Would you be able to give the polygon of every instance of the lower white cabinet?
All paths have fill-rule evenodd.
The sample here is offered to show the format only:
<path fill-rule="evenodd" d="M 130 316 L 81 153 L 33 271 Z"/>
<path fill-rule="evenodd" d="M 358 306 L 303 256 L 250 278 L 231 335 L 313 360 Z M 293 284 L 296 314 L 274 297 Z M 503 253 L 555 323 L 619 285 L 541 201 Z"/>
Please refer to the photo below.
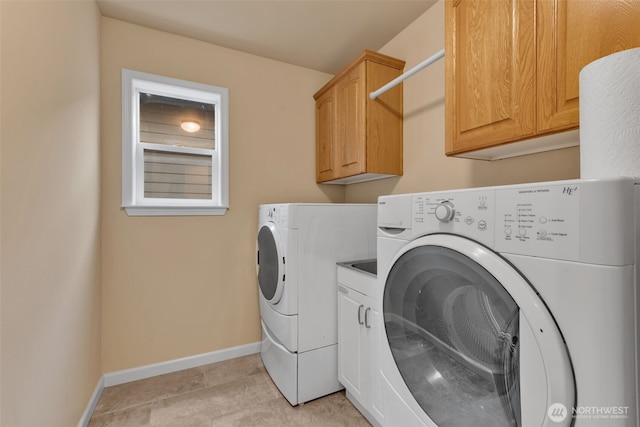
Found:
<path fill-rule="evenodd" d="M 364 404 L 371 399 L 368 395 L 370 390 L 369 379 L 371 368 L 370 364 L 373 338 L 371 328 L 371 306 L 369 297 L 339 284 L 338 291 L 338 379 L 357 400 Z"/>
<path fill-rule="evenodd" d="M 338 380 L 346 389 L 348 398 L 373 425 L 381 425 L 383 416 L 380 404 L 376 404 L 378 400 L 374 394 L 379 387 L 375 380 L 376 364 L 376 327 L 379 314 L 374 308 L 374 300 L 370 297 L 349 287 L 349 283 L 340 280 L 340 267 L 338 267 L 338 358 Z M 372 290 L 375 285 L 375 276 L 370 279 Z"/>

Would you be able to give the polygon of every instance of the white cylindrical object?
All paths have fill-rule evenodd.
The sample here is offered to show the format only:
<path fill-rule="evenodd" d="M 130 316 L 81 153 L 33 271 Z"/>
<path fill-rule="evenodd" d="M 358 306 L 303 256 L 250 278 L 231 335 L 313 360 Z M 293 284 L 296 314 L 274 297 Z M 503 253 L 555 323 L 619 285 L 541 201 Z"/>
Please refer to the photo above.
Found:
<path fill-rule="evenodd" d="M 444 48 L 442 50 L 433 55 L 399 76 L 390 82 L 380 88 L 376 91 L 370 92 L 369 96 L 371 100 L 375 100 L 379 96 L 392 88 L 396 86 L 423 69 L 429 66 L 440 59 L 444 57 L 445 53 Z"/>
<path fill-rule="evenodd" d="M 582 179 L 607 178 L 625 176 L 640 177 L 640 47 L 615 53 L 596 60 L 583 68 L 580 73 L 580 171 Z"/>

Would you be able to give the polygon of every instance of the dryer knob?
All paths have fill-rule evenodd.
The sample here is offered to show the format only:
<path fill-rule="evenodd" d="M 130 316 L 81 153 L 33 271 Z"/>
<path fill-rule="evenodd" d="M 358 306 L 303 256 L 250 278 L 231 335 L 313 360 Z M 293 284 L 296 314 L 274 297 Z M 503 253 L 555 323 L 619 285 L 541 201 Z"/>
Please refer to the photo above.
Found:
<path fill-rule="evenodd" d="M 435 215 L 438 220 L 443 223 L 447 223 L 453 220 L 455 213 L 455 209 L 453 203 L 446 201 L 441 203 L 436 207 L 435 211 Z"/>

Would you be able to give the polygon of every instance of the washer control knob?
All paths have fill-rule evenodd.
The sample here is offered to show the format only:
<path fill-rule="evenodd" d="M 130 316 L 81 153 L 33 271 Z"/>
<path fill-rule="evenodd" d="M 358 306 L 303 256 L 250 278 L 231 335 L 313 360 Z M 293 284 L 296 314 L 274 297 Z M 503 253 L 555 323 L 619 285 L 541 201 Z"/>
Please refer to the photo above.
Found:
<path fill-rule="evenodd" d="M 455 213 L 455 209 L 453 203 L 446 201 L 441 203 L 436 207 L 435 211 L 435 215 L 438 220 L 443 223 L 447 223 L 453 220 Z"/>

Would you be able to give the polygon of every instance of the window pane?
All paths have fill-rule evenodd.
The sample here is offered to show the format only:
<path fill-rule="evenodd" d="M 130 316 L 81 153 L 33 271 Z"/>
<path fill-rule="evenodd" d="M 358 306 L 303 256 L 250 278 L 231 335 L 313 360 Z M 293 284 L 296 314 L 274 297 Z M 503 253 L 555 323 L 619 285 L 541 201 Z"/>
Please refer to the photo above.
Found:
<path fill-rule="evenodd" d="M 212 157 L 208 155 L 203 155 L 167 152 L 152 150 L 144 150 L 144 198 L 200 199 L 212 199 L 211 175 L 212 165 Z"/>
<path fill-rule="evenodd" d="M 144 93 L 140 93 L 140 142 L 163 144 L 186 147 L 215 149 L 214 104 L 199 102 Z"/>

